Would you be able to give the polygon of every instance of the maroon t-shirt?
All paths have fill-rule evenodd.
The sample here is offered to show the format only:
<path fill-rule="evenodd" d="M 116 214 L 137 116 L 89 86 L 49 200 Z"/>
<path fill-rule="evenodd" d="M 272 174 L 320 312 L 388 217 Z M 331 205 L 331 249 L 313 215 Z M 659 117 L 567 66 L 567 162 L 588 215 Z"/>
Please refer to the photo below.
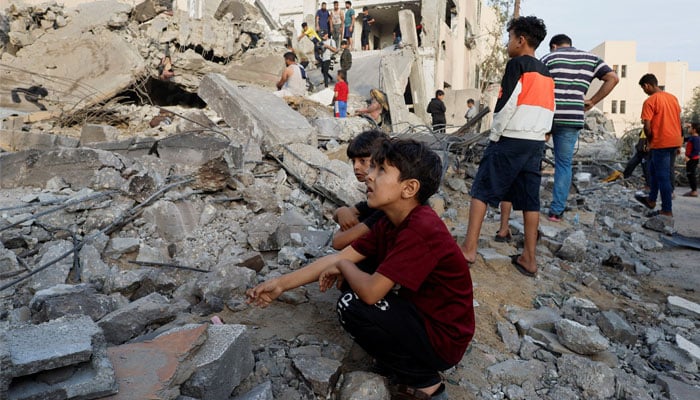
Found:
<path fill-rule="evenodd" d="M 361 254 L 368 257 L 374 256 L 380 262 L 377 272 L 401 285 L 398 295 L 414 303 L 424 319 L 426 331 L 437 354 L 446 362 L 454 365 L 461 360 L 473 336 L 475 329 L 475 322 L 473 306 L 473 290 L 468 265 L 461 251 L 438 215 L 428 206 L 417 206 L 397 228 L 385 216 L 375 223 L 370 232 L 352 243 L 352 247 Z"/>

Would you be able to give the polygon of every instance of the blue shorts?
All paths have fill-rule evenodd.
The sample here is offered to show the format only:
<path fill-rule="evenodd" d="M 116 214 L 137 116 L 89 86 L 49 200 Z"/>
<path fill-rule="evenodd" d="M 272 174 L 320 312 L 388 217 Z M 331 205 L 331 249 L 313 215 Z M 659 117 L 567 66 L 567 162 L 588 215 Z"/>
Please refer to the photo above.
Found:
<path fill-rule="evenodd" d="M 540 211 L 540 198 L 539 194 L 541 179 L 540 165 L 544 147 L 544 141 L 539 141 L 501 137 L 498 142 L 490 142 L 485 151 L 471 189 L 471 196 L 496 208 L 501 201 L 512 201 L 514 210 L 531 211 Z"/>
<path fill-rule="evenodd" d="M 345 101 L 336 101 L 335 104 L 335 117 L 342 118 L 346 118 L 347 116 L 347 102 Z"/>
<path fill-rule="evenodd" d="M 352 32 L 350 30 L 350 26 L 345 26 L 344 29 L 344 39 L 350 39 L 352 36 Z"/>

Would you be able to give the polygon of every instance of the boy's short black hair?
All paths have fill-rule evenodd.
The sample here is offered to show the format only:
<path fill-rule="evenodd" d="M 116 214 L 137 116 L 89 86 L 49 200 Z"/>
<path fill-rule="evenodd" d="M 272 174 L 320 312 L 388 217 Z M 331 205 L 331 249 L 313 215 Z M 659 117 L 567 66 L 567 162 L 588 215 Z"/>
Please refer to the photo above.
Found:
<path fill-rule="evenodd" d="M 361 133 L 353 139 L 349 144 L 346 153 L 349 159 L 355 158 L 370 157 L 381 140 L 388 139 L 388 136 L 384 132 L 377 130 L 369 130 Z"/>
<path fill-rule="evenodd" d="M 558 34 L 553 36 L 550 40 L 549 44 L 550 48 L 555 45 L 558 46 L 566 45 L 571 46 L 572 44 L 572 39 L 568 36 L 564 34 Z"/>
<path fill-rule="evenodd" d="M 347 45 L 348 43 L 349 42 L 345 39 L 342 39 L 340 44 L 341 46 L 343 45 Z"/>
<path fill-rule="evenodd" d="M 658 86 L 658 81 L 655 75 L 650 73 L 644 75 L 640 78 L 639 85 L 642 86 L 645 84 L 649 84 L 653 86 Z"/>
<path fill-rule="evenodd" d="M 470 98 L 467 100 L 467 104 L 475 104 L 475 103 L 474 99 Z"/>
<path fill-rule="evenodd" d="M 445 94 L 446 93 L 442 90 L 438 89 L 439 90 L 436 90 L 435 96 L 436 98 L 440 96 Z"/>
<path fill-rule="evenodd" d="M 301 25 L 302 28 L 305 28 L 309 25 L 305 22 L 303 22 Z"/>
<path fill-rule="evenodd" d="M 344 82 L 346 79 L 346 72 L 343 70 L 339 70 L 337 74 L 337 76 L 341 77 Z"/>
<path fill-rule="evenodd" d="M 440 158 L 436 153 L 423 143 L 410 139 L 386 139 L 381 142 L 372 155 L 372 159 L 375 164 L 381 164 L 385 162 L 390 165 L 396 167 L 400 172 L 399 180 L 416 179 L 420 182 L 420 187 L 417 195 L 417 199 L 420 204 L 425 204 L 432 195 L 438 191 L 442 175 L 442 163 Z"/>
<path fill-rule="evenodd" d="M 691 124 L 692 128 L 699 133 L 700 133 L 700 121 L 692 121 Z"/>
<path fill-rule="evenodd" d="M 525 37 L 528 43 L 533 49 L 537 49 L 539 45 L 545 38 L 547 34 L 546 27 L 542 19 L 538 18 L 535 16 L 522 16 L 520 17 L 511 19 L 508 23 L 507 28 L 508 33 L 512 31 L 515 36 L 521 36 Z"/>
<path fill-rule="evenodd" d="M 364 6 L 362 10 L 364 11 L 368 11 L 369 10 L 367 6 Z"/>

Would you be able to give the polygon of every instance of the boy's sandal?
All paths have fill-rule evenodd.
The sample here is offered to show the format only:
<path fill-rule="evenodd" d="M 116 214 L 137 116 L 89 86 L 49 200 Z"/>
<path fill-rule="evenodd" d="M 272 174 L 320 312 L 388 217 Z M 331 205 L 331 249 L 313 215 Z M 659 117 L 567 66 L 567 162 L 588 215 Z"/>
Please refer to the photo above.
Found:
<path fill-rule="evenodd" d="M 494 239 L 496 242 L 507 243 L 511 241 L 512 240 L 512 236 L 510 232 L 509 232 L 507 236 L 500 236 L 497 232 L 495 235 Z"/>
<path fill-rule="evenodd" d="M 436 391 L 433 395 L 429 395 L 421 391 L 416 388 L 405 385 L 397 385 L 391 388 L 392 400 L 420 400 L 443 399 L 447 399 L 445 389 L 445 385 L 441 383 L 440 387 Z"/>

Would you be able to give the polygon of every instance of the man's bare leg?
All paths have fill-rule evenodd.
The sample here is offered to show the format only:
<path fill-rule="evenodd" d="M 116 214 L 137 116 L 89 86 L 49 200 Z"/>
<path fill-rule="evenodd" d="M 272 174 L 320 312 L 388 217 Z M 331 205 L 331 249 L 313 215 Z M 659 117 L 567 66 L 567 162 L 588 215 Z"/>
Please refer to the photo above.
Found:
<path fill-rule="evenodd" d="M 512 203 L 510 202 L 502 201 L 500 204 L 500 227 L 497 235 L 505 238 L 510 236 L 509 220 L 512 209 Z"/>
<path fill-rule="evenodd" d="M 525 211 L 523 212 L 525 236 L 524 237 L 524 248 L 522 253 L 518 259 L 518 263 L 526 270 L 533 273 L 537 272 L 536 249 L 539 220 L 539 211 Z"/>
<path fill-rule="evenodd" d="M 482 201 L 475 198 L 472 198 L 470 206 L 468 226 L 465 240 L 461 248 L 463 254 L 469 263 L 473 263 L 476 259 L 476 256 L 480 232 L 487 209 L 487 204 Z"/>

